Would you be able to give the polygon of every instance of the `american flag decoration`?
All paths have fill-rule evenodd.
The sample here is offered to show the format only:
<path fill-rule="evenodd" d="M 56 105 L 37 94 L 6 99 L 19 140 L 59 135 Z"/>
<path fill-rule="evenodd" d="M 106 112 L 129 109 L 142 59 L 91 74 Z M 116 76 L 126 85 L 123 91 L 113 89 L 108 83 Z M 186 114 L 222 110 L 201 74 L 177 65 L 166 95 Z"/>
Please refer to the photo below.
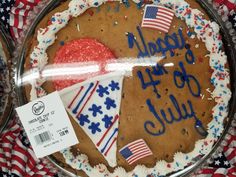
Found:
<path fill-rule="evenodd" d="M 113 167 L 117 165 L 116 157 L 118 129 L 121 94 L 124 74 L 120 72 L 111 73 L 95 77 L 91 79 L 64 89 L 60 91 L 60 95 L 65 106 L 70 114 L 84 131 L 91 139 L 97 148 L 107 161 L 110 166 Z"/>
<path fill-rule="evenodd" d="M 170 27 L 171 24 L 174 16 L 174 12 L 170 9 L 163 6 L 155 5 L 146 5 L 145 8 L 141 27 L 151 28 L 159 30 L 165 33 L 166 33 L 169 31 Z"/>
<path fill-rule="evenodd" d="M 128 144 L 118 151 L 120 152 L 120 153 L 126 160 L 130 165 L 137 161 L 139 161 L 138 160 L 153 154 L 152 152 L 146 143 L 143 139 L 138 139 L 140 140 L 137 140 Z"/>
<path fill-rule="evenodd" d="M 11 9 L 15 2 L 15 0 L 4 0 L 0 1 L 0 20 L 5 26 L 8 31 L 9 28 L 9 21 Z"/>

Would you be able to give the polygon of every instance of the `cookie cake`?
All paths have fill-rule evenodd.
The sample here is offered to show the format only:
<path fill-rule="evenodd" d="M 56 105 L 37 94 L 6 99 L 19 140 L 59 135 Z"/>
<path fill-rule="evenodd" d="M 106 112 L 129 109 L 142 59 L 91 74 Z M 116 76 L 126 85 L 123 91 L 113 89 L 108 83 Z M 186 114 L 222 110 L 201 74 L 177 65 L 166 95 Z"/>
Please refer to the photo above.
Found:
<path fill-rule="evenodd" d="M 86 0 L 69 0 L 63 2 L 43 18 L 37 26 L 34 34 L 29 42 L 31 46 L 28 50 L 25 65 L 25 72 L 39 73 L 40 77 L 24 87 L 29 101 L 58 90 L 69 115 L 79 141 L 77 145 L 52 155 L 66 169 L 80 176 L 162 176 L 182 169 L 192 163 L 194 159 L 208 153 L 223 131 L 223 122 L 227 115 L 229 101 L 231 94 L 229 83 L 229 72 L 227 66 L 227 58 L 224 52 L 218 25 L 211 21 L 197 2 L 188 0 L 120 1 Z"/>

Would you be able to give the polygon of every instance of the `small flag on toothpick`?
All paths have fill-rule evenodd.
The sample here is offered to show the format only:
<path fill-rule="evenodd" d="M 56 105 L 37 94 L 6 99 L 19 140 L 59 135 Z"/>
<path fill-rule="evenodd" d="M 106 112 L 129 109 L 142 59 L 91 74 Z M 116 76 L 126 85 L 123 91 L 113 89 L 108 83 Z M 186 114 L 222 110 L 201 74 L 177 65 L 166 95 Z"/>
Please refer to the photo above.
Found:
<path fill-rule="evenodd" d="M 142 27 L 151 28 L 153 28 L 161 31 L 166 33 L 168 32 L 174 16 L 174 12 L 170 9 L 166 7 L 157 5 L 146 5 L 145 8 L 142 23 Z"/>

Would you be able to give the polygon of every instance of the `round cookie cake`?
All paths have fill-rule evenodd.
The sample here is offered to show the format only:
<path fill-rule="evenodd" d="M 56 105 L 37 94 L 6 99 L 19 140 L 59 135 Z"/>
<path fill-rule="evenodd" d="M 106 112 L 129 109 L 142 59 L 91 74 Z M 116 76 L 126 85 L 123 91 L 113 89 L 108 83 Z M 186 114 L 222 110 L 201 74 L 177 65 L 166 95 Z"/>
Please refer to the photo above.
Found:
<path fill-rule="evenodd" d="M 218 25 L 210 21 L 199 5 L 194 1 L 177 0 L 127 1 L 70 0 L 62 3 L 45 17 L 38 25 L 30 43 L 31 47 L 27 54 L 25 70 L 41 73 L 40 78 L 30 82 L 32 86 L 25 86 L 28 100 L 34 100 L 58 89 L 69 115 L 80 144 L 52 155 L 54 158 L 61 162 L 65 168 L 80 176 L 159 176 L 168 174 L 182 169 L 189 165 L 194 159 L 210 152 L 211 148 L 223 131 L 223 122 L 228 113 L 228 103 L 231 97 L 231 92 L 229 88 L 229 73 L 227 67 L 227 58 L 224 52 Z"/>

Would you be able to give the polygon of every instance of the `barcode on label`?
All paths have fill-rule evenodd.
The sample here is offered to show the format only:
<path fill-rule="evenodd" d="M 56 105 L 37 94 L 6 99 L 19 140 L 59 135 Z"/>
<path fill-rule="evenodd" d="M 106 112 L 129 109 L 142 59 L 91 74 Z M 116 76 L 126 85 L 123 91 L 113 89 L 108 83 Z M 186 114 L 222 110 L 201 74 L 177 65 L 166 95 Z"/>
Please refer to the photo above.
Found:
<path fill-rule="evenodd" d="M 50 141 L 51 139 L 51 135 L 49 131 L 45 131 L 47 132 L 44 132 L 35 136 L 34 137 L 35 141 L 37 145 L 41 145 L 42 144 Z"/>

